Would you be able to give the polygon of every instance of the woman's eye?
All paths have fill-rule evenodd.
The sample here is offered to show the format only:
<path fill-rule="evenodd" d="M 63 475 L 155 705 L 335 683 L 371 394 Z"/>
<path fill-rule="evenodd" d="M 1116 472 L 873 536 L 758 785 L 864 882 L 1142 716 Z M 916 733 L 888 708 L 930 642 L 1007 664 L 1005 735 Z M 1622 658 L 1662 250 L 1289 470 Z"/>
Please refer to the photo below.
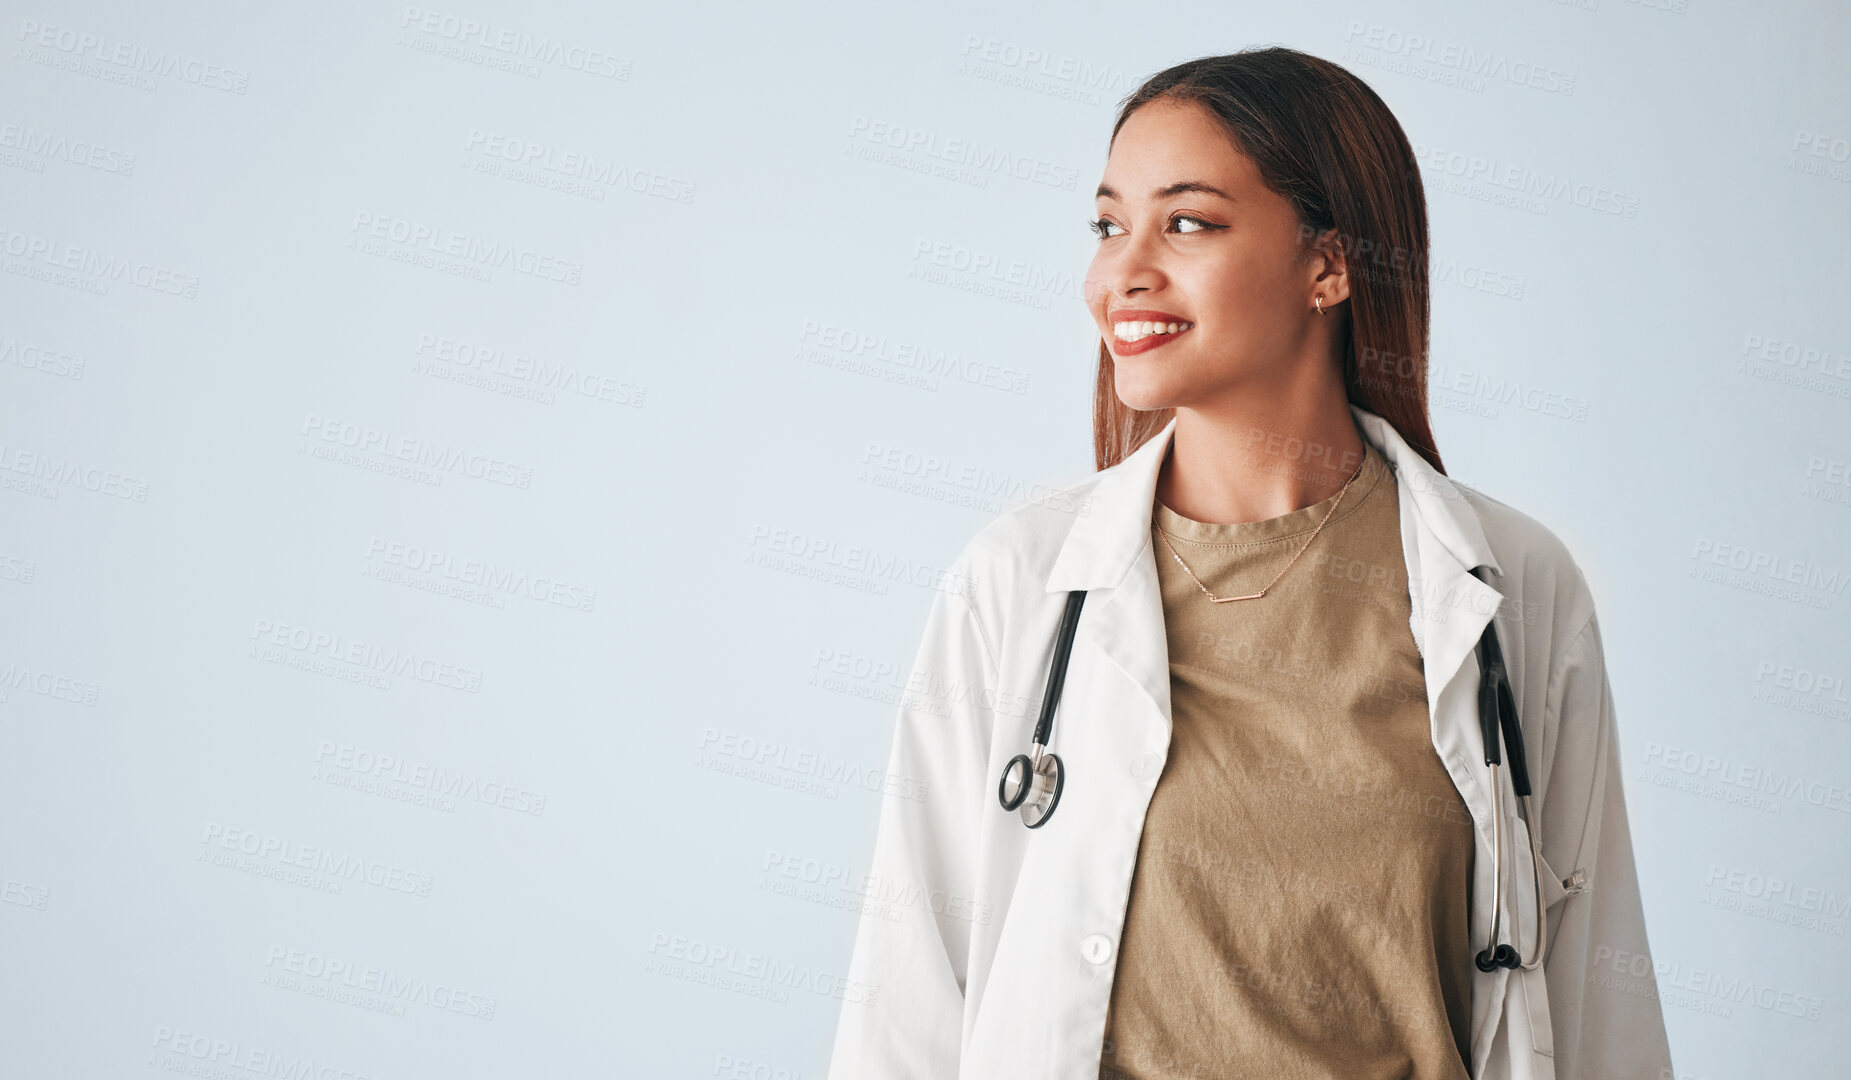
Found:
<path fill-rule="evenodd" d="M 1188 214 L 1177 214 L 1169 219 L 1178 234 L 1189 234 L 1226 227 L 1212 224 Z M 1118 234 L 1109 231 L 1119 226 L 1104 218 L 1088 221 L 1088 226 L 1098 238 L 1102 240 Z M 1195 227 L 1185 229 L 1180 226 L 1186 221 Z"/>

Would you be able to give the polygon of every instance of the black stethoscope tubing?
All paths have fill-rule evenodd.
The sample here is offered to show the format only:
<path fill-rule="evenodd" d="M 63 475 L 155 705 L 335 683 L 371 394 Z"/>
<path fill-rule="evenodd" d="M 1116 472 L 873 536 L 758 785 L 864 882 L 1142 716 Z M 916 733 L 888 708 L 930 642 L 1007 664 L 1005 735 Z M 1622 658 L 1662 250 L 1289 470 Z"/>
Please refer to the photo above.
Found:
<path fill-rule="evenodd" d="M 1006 765 L 999 782 L 998 797 L 1004 811 L 1020 811 L 1028 828 L 1039 828 L 1054 814 L 1064 783 L 1064 766 L 1058 755 L 1047 749 L 1086 590 L 1069 591 L 1057 636 L 1047 684 L 1029 753 L 1014 755 Z M 1485 763 L 1491 774 L 1494 807 L 1502 800 L 1497 771 L 1502 765 L 1500 747 L 1508 747 L 1512 789 L 1528 809 L 1531 790 L 1518 714 L 1494 623 L 1488 620 L 1476 650 L 1481 669 L 1478 699 Z M 1537 942 L 1528 965 L 1510 943 L 1489 945 L 1475 955 L 1475 965 L 1488 973 L 1498 967 L 1534 969 L 1546 949 L 1546 924 L 1542 917 L 1539 879 L 1537 883 Z M 1497 942 L 1502 906 L 1503 877 L 1501 813 L 1494 813 L 1494 902 L 1490 942 Z M 1533 868 L 1536 838 L 1531 832 Z"/>
<path fill-rule="evenodd" d="M 1054 655 L 1039 717 L 1033 733 L 1030 754 L 1016 754 L 1006 765 L 998 789 L 999 800 L 1005 810 L 1012 811 L 1023 805 L 1032 790 L 1037 794 L 1036 802 L 1022 811 L 1027 828 L 1037 828 L 1051 816 L 1058 803 L 1064 780 L 1064 766 L 1059 757 L 1046 749 L 1051 737 L 1052 722 L 1061 693 L 1068 660 L 1086 590 L 1069 591 L 1057 636 Z M 1041 784 L 1030 783 L 1030 777 L 1041 779 Z"/>

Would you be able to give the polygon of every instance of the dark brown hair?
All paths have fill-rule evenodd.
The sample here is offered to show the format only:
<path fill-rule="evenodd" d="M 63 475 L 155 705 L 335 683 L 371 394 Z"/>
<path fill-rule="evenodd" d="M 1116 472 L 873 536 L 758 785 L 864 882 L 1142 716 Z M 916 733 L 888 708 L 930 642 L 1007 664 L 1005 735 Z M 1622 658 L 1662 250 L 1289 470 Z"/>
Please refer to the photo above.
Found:
<path fill-rule="evenodd" d="M 1133 111 L 1154 101 L 1199 102 L 1220 122 L 1237 149 L 1254 161 L 1263 180 L 1295 206 L 1304 239 L 1335 227 L 1347 260 L 1351 295 L 1330 312 L 1345 321 L 1343 375 L 1348 400 L 1382 417 L 1438 471 L 1445 472 L 1431 432 L 1426 385 L 1429 333 L 1428 222 L 1418 165 L 1402 127 L 1378 95 L 1352 73 L 1329 61 L 1281 46 L 1189 60 L 1153 75 L 1123 102 L 1111 135 L 1113 141 Z M 1133 410 L 1117 397 L 1110 349 L 1100 341 L 1093 422 L 1097 468 L 1116 465 L 1162 429 L 1176 410 Z"/>

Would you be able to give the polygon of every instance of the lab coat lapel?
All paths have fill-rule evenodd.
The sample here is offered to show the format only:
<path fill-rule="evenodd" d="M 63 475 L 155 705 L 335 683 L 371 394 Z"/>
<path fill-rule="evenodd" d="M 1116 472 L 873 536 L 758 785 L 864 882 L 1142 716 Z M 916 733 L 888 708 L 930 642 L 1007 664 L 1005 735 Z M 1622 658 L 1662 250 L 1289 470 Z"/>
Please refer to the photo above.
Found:
<path fill-rule="evenodd" d="M 1088 598 L 1075 639 L 1090 639 L 1133 681 L 1164 722 L 1166 742 L 1170 712 L 1170 677 L 1161 593 L 1149 538 L 1157 477 L 1177 421 L 1172 419 L 1162 430 L 1117 465 L 1103 472 L 1089 497 L 1087 514 L 1078 516 L 1057 557 L 1046 584 L 1048 594 L 1078 589 L 1110 591 Z"/>
<path fill-rule="evenodd" d="M 1408 568 L 1412 629 L 1422 660 L 1430 712 L 1432 743 L 1474 820 L 1477 852 L 1474 860 L 1470 925 L 1473 953 L 1488 941 L 1495 889 L 1492 812 L 1497 805 L 1484 762 L 1477 699 L 1480 671 L 1475 655 L 1476 644 L 1500 605 L 1502 593 L 1470 572 L 1476 566 L 1500 570 L 1477 514 L 1458 487 L 1434 469 L 1382 417 L 1352 405 L 1361 430 L 1395 467 L 1405 561 Z M 1503 1061 L 1487 1073 L 1495 1030 L 1503 1011 L 1510 970 L 1501 967 L 1488 974 L 1474 968 L 1471 1025 L 1472 1077 L 1512 1075 Z M 1506 919 L 1517 909 L 1511 898 L 1524 879 L 1513 872 L 1507 880 Z M 1516 863 L 1517 835 L 1506 820 L 1505 858 Z M 1500 770 L 1500 787 L 1506 789 L 1506 806 L 1514 804 L 1505 770 Z"/>
<path fill-rule="evenodd" d="M 1500 592 L 1470 572 L 1477 565 L 1499 570 L 1475 511 L 1456 485 L 1429 465 L 1384 419 L 1353 405 L 1360 427 L 1394 467 L 1400 500 L 1399 513 L 1411 604 L 1411 628 L 1422 662 L 1432 720 L 1433 743 L 1475 815 L 1492 804 L 1484 766 L 1476 705 L 1478 669 L 1474 653 L 1481 634 L 1502 600 Z"/>

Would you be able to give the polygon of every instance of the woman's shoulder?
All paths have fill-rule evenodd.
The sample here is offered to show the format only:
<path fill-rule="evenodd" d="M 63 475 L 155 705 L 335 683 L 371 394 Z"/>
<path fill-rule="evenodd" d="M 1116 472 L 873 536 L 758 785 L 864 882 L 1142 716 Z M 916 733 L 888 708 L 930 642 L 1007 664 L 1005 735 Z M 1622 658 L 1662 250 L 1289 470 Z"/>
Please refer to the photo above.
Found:
<path fill-rule="evenodd" d="M 992 641 L 1003 640 L 1012 615 L 1027 612 L 1046 602 L 1058 606 L 1064 600 L 1047 592 L 1047 583 L 1075 524 L 1100 511 L 1091 498 L 1105 472 L 1094 472 L 1081 477 L 1036 485 L 975 530 L 957 554 L 951 568 L 960 595 L 971 604 Z"/>
<path fill-rule="evenodd" d="M 1571 641 L 1594 615 L 1594 597 L 1577 557 L 1557 532 L 1530 514 L 1467 483 L 1448 478 L 1473 509 L 1498 566 L 1497 583 L 1500 591 L 1514 604 L 1525 625 L 1534 625 L 1543 614 Z"/>
<path fill-rule="evenodd" d="M 973 573 L 1037 579 L 1044 583 L 1075 523 L 1095 512 L 1090 495 L 1105 473 L 1093 473 L 1083 477 L 1034 486 L 976 530 L 966 542 L 958 558 L 960 565 Z"/>

